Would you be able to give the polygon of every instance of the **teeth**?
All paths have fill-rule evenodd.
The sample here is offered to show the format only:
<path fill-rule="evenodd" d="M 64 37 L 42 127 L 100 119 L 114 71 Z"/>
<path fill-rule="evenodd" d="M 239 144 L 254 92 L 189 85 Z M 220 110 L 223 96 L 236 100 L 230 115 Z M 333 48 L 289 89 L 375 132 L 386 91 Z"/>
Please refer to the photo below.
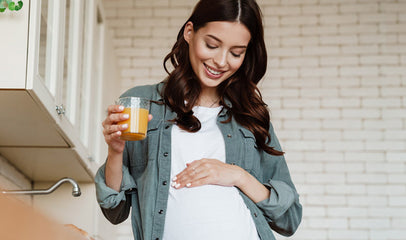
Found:
<path fill-rule="evenodd" d="M 215 75 L 219 75 L 221 72 L 214 71 L 214 70 L 207 66 L 206 67 L 210 73 L 214 74 Z"/>

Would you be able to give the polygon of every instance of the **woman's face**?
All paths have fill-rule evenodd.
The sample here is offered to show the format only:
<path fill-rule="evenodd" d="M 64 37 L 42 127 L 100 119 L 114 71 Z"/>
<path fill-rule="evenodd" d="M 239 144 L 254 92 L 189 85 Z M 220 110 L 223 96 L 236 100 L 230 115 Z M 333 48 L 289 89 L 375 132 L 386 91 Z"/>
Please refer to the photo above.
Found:
<path fill-rule="evenodd" d="M 202 89 L 209 88 L 214 88 L 234 74 L 239 69 L 243 62 L 246 53 L 247 47 L 251 37 L 249 30 L 243 24 L 236 22 L 219 21 L 215 22 L 210 22 L 195 32 L 193 30 L 193 22 L 188 22 L 185 27 L 184 36 L 189 45 L 189 53 L 191 65 L 200 82 Z"/>

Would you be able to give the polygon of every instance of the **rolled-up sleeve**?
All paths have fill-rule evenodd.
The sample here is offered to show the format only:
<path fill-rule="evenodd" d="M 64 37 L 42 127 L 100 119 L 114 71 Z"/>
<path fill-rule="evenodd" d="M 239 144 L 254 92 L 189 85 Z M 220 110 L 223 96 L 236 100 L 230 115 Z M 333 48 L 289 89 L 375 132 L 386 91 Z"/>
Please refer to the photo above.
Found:
<path fill-rule="evenodd" d="M 105 217 L 113 224 L 119 224 L 127 219 L 130 211 L 131 205 L 131 194 L 127 194 L 127 192 L 132 192 L 128 190 L 136 191 L 137 187 L 134 178 L 132 177 L 128 167 L 129 163 L 129 157 L 128 155 L 127 142 L 123 154 L 122 179 L 119 192 L 107 186 L 105 176 L 105 172 L 106 164 L 102 165 L 97 172 L 95 177 L 96 193 L 97 200 Z"/>
<path fill-rule="evenodd" d="M 289 187 L 286 183 L 279 181 L 272 181 L 272 180 L 268 183 L 263 184 L 270 190 L 270 197 L 258 203 L 257 202 L 257 206 L 261 208 L 265 214 L 267 216 L 271 219 L 277 219 L 283 215 L 292 205 L 298 198 L 298 194 L 293 191 L 291 187 Z"/>
<path fill-rule="evenodd" d="M 117 207 L 122 201 L 126 201 L 126 197 L 125 194 L 128 190 L 137 188 L 134 180 L 130 174 L 127 166 L 123 165 L 122 176 L 122 180 L 120 189 L 120 193 L 114 190 L 106 185 L 105 176 L 105 163 L 99 169 L 97 173 L 95 178 L 96 188 L 96 192 L 97 200 L 99 204 L 102 208 L 109 209 Z"/>
<path fill-rule="evenodd" d="M 264 152 L 261 161 L 263 172 L 263 183 L 270 191 L 270 196 L 269 198 L 257 203 L 257 205 L 262 211 L 265 217 L 268 221 L 273 230 L 283 235 L 288 236 L 293 235 L 300 223 L 302 218 L 302 207 L 299 201 L 299 196 L 293 183 L 284 156 L 274 156 Z M 271 125 L 270 131 L 271 139 L 270 146 L 277 150 L 282 151 L 278 140 Z"/>

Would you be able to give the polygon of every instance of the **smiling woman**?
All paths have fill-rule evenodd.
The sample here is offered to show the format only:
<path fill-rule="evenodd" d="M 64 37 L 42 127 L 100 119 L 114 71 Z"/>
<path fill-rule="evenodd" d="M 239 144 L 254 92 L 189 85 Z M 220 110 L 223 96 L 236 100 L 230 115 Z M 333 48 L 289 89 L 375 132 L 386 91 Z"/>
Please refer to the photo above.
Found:
<path fill-rule="evenodd" d="M 108 116 L 103 123 L 105 140 L 109 147 L 107 161 L 99 170 L 96 177 L 97 197 L 105 216 L 113 223 L 120 223 L 128 217 L 131 208 L 134 239 L 197 240 L 270 240 L 275 239 L 272 230 L 287 236 L 292 235 L 297 229 L 302 217 L 302 208 L 279 144 L 272 127 L 268 110 L 256 85 L 266 73 L 267 55 L 264 41 L 261 12 L 255 0 L 199 0 L 191 16 L 180 29 L 176 42 L 171 51 L 164 59 L 164 65 L 169 77 L 157 85 L 134 87 L 125 92 L 122 96 L 136 96 L 151 99 L 150 116 L 146 140 L 123 142 L 120 137 L 126 126 L 117 123 L 127 117 L 122 111 L 122 106 L 114 105 L 108 107 Z M 169 71 L 166 65 L 170 61 L 174 70 Z"/>
<path fill-rule="evenodd" d="M 165 58 L 164 63 L 171 62 L 174 68 L 171 73 L 165 68 L 169 75 L 166 87 L 163 94 L 167 103 L 177 115 L 176 123 L 183 129 L 191 132 L 200 130 L 200 122 L 190 113 L 194 105 L 201 105 L 205 106 L 218 100 L 220 105 L 233 112 L 233 116 L 237 122 L 252 131 L 260 147 L 269 153 L 282 155 L 282 152 L 269 148 L 266 143 L 269 136 L 268 132 L 270 119 L 268 111 L 256 85 L 265 74 L 267 65 L 267 55 L 265 46 L 261 11 L 255 1 L 199 1 L 193 13 L 178 33 L 177 41 L 170 52 Z M 212 88 L 204 88 L 203 82 L 214 84 Z M 233 106 L 230 110 L 225 102 L 226 97 Z M 201 64 L 197 64 L 200 57 Z M 228 71 L 224 71 L 227 67 Z"/>
<path fill-rule="evenodd" d="M 203 28 L 196 32 L 193 31 L 193 23 L 189 21 L 185 27 L 184 34 L 185 41 L 189 44 L 189 53 L 191 65 L 193 70 L 200 82 L 201 90 L 203 95 L 211 96 L 212 100 L 217 98 L 216 87 L 229 78 L 239 69 L 243 62 L 244 58 L 244 54 L 250 40 L 250 32 L 243 24 L 236 22 L 210 22 Z M 199 99 L 201 101 L 197 104 L 204 106 L 206 104 L 203 99 Z"/>

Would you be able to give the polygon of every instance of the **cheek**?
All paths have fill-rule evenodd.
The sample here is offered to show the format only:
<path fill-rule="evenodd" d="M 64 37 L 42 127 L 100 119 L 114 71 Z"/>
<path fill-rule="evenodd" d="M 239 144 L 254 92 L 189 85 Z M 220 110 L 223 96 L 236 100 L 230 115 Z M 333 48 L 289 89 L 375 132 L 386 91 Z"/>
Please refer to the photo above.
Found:
<path fill-rule="evenodd" d="M 196 44 L 194 44 L 190 46 L 189 50 L 190 60 L 193 70 L 196 74 L 201 71 L 202 67 L 203 67 L 202 62 L 203 62 L 208 59 L 209 59 L 209 55 L 207 51 L 203 48 Z"/>
<path fill-rule="evenodd" d="M 197 45 L 197 46 L 192 49 L 194 53 L 193 53 L 195 57 L 196 58 L 200 60 L 205 60 L 210 58 L 210 52 L 206 49 L 202 47 Z"/>
<path fill-rule="evenodd" d="M 229 62 L 230 69 L 235 72 L 236 71 L 240 68 L 244 60 L 244 58 L 239 58 L 241 59 L 235 59 Z"/>

